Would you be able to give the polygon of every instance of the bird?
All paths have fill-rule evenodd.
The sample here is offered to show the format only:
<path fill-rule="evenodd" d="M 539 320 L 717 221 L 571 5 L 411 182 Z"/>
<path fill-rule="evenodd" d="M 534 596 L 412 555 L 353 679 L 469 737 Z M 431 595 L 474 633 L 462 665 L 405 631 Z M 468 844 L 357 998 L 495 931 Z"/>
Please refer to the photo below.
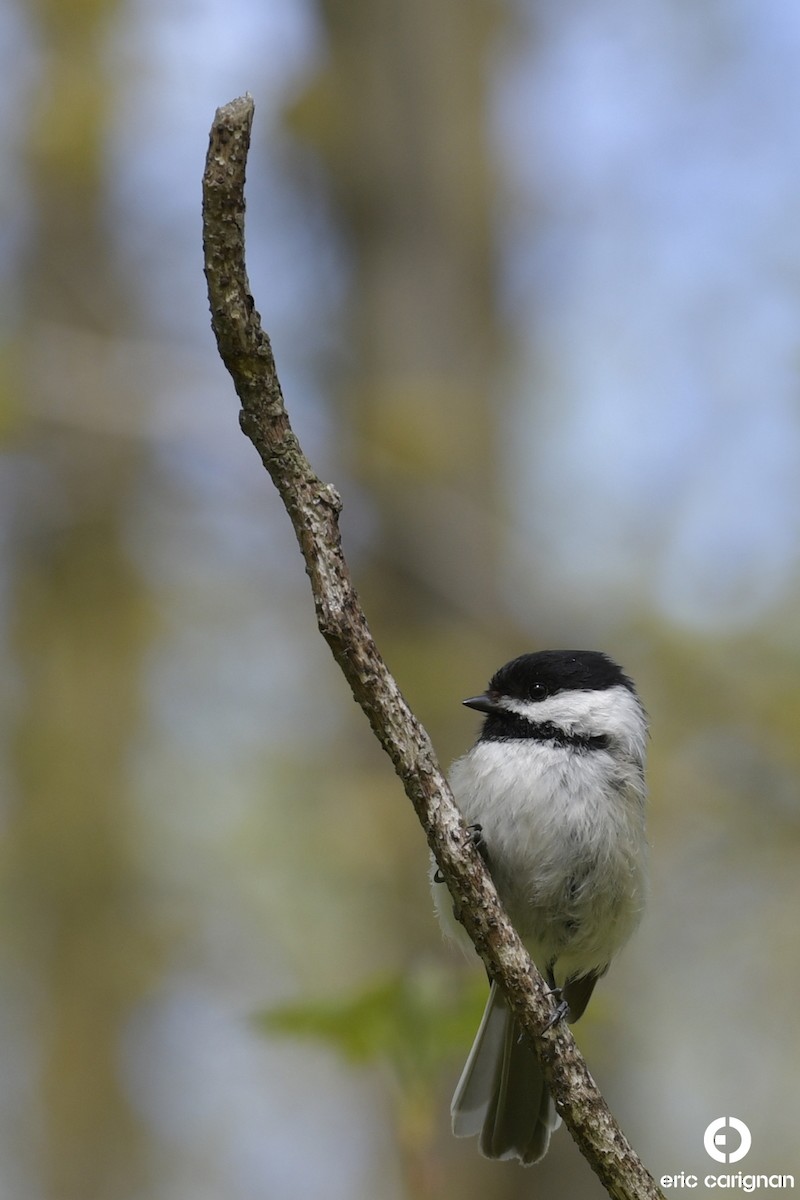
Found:
<path fill-rule="evenodd" d="M 645 823 L 645 764 L 649 720 L 632 681 L 606 653 L 589 650 L 545 650 L 519 655 L 496 671 L 484 692 L 462 702 L 485 718 L 474 746 L 452 764 L 448 778 L 455 801 L 490 872 L 502 904 L 531 957 L 558 1001 L 552 1020 L 577 1021 L 584 1012 L 596 984 L 639 923 L 646 897 L 648 848 Z M 497 982 L 492 982 L 486 1008 L 451 1104 L 452 1129 L 457 1138 L 478 1135 L 480 1152 L 489 1159 L 515 1159 L 527 1167 L 541 1160 L 560 1121 L 533 1050 L 523 1034 Z M 455 915 L 442 876 L 433 863 L 431 878 L 437 916 L 445 933 L 471 945 Z"/>

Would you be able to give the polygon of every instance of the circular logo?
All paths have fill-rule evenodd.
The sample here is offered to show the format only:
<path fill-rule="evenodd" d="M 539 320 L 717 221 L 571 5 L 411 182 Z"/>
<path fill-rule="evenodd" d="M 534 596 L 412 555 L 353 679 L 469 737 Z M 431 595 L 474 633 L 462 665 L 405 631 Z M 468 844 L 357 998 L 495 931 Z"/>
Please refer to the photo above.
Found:
<path fill-rule="evenodd" d="M 710 1157 L 721 1163 L 734 1163 L 743 1159 L 750 1150 L 752 1140 L 750 1130 L 744 1122 L 735 1117 L 720 1117 L 710 1123 L 704 1132 L 704 1147 Z M 731 1129 L 735 1133 L 731 1139 Z"/>

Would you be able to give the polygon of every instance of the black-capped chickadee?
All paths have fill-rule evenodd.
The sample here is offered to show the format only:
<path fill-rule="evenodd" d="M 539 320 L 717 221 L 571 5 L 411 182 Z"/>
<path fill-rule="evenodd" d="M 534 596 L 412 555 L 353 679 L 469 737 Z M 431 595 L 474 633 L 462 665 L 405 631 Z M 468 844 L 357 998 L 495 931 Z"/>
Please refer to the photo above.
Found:
<path fill-rule="evenodd" d="M 485 693 L 462 702 L 486 716 L 477 743 L 451 766 L 449 781 L 461 813 L 479 842 L 503 905 L 532 958 L 561 1002 L 554 1012 L 573 1023 L 583 1014 L 595 985 L 639 922 L 646 891 L 645 783 L 643 779 L 648 720 L 631 681 L 616 663 L 600 652 L 552 650 L 522 655 L 496 671 Z M 493 982 L 482 1021 L 451 1103 L 452 1125 L 455 1136 L 479 1135 L 481 1153 L 492 1159 L 516 1158 L 528 1166 L 545 1156 L 552 1131 L 560 1124 L 533 1051 L 518 1027 L 497 984 Z M 433 890 L 440 921 L 447 934 L 467 938 L 454 917 L 447 890 L 434 870 Z"/>

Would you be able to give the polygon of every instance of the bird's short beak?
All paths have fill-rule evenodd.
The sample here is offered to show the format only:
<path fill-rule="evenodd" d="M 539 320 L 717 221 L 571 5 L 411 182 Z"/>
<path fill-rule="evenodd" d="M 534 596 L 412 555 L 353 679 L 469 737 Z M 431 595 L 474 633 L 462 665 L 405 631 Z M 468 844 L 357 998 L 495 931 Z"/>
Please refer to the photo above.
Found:
<path fill-rule="evenodd" d="M 463 705 L 479 712 L 490 714 L 501 711 L 502 706 L 499 701 L 486 694 L 482 694 L 477 696 L 466 699 L 462 701 Z"/>

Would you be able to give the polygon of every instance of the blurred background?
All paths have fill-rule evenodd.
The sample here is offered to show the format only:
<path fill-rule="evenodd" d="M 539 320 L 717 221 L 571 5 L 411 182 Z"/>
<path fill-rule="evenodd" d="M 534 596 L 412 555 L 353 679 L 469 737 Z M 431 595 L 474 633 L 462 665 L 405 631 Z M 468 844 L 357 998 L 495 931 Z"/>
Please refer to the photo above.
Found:
<path fill-rule="evenodd" d="M 797 623 L 800 465 L 800 10 L 794 1 L 438 0 L 10 0 L 0 9 L 1 295 L 0 420 L 2 815 L 0 943 L 0 1195 L 18 1200 L 426 1200 L 430 1197 L 603 1197 L 602 1189 L 563 1130 L 534 1171 L 486 1162 L 449 1132 L 449 1101 L 485 999 L 482 969 L 442 944 L 427 888 L 427 847 L 412 811 L 315 628 L 312 601 L 288 520 L 237 420 L 237 401 L 210 334 L 201 252 L 200 181 L 214 108 L 249 89 L 257 106 L 248 182 L 248 270 L 296 428 L 318 472 L 343 493 L 346 553 L 380 647 L 446 763 L 470 744 L 478 722 L 459 705 L 513 654 L 549 646 L 607 649 L 634 676 L 651 715 L 652 898 L 642 929 L 599 989 L 577 1035 L 609 1103 L 654 1174 L 723 1170 L 702 1151 L 706 1124 L 730 1112 L 751 1126 L 747 1171 L 798 1172 L 800 627 Z"/>

